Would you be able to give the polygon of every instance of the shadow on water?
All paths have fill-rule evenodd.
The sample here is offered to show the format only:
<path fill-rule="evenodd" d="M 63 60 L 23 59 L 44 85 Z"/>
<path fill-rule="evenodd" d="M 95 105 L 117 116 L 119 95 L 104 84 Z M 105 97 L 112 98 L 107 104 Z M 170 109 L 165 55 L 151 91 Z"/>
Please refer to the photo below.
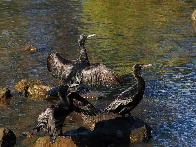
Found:
<path fill-rule="evenodd" d="M 24 78 L 38 78 L 47 84 L 56 85 L 57 81 L 47 72 L 46 63 L 46 59 L 49 53 L 56 51 L 61 53 L 71 59 L 76 59 L 78 55 L 78 48 L 77 41 L 78 35 L 82 33 L 97 34 L 96 38 L 87 41 L 87 49 L 90 61 L 103 63 L 112 68 L 127 79 L 127 83 L 120 88 L 108 90 L 109 89 L 101 89 L 105 95 L 102 99 L 96 101 L 92 101 L 97 107 L 102 108 L 106 106 L 122 91 L 135 82 L 130 74 L 132 65 L 136 63 L 153 63 L 153 68 L 143 71 L 143 76 L 146 82 L 146 86 L 145 97 L 132 114 L 142 119 L 149 124 L 153 129 L 153 139 L 148 143 L 138 144 L 142 146 L 194 146 L 196 138 L 196 122 L 195 118 L 196 114 L 194 104 L 196 92 L 196 76 L 195 71 L 196 57 L 196 34 L 192 28 L 190 18 L 196 3 L 193 1 L 170 0 L 160 1 L 149 0 L 145 2 L 141 0 L 128 2 L 124 0 L 120 1 L 99 0 L 91 1 L 87 0 L 83 1 L 76 0 L 60 1 L 43 0 L 45 1 L 17 0 L 19 1 L 0 1 L 0 8 L 1 8 L 0 21 L 0 87 L 9 87 L 13 92 L 13 85 L 20 80 Z M 0 107 L 0 127 L 6 126 L 12 129 L 17 135 L 17 146 L 31 146 L 33 141 L 24 141 L 20 132 L 27 131 L 35 125 L 37 117 L 40 113 L 49 103 L 44 101 L 39 103 L 34 102 L 30 100 L 19 98 L 15 94 L 9 106 Z M 83 124 L 81 119 L 74 115 L 71 115 L 66 118 L 65 131 L 74 130 Z M 30 53 L 22 50 L 25 46 L 31 44 L 35 45 L 39 50 L 35 53 Z"/>

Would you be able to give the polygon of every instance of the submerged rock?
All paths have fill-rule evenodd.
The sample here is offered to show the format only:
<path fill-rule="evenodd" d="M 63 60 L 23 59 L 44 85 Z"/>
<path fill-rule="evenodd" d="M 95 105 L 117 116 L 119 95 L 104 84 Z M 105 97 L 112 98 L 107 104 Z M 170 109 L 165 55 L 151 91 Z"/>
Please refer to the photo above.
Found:
<path fill-rule="evenodd" d="M 46 91 L 47 91 L 52 87 L 43 84 L 40 80 L 24 79 L 23 79 L 20 81 L 16 84 L 15 84 L 14 88 L 15 88 L 17 92 L 23 96 L 28 97 L 36 101 L 38 100 L 42 100 L 47 98 Z"/>
<path fill-rule="evenodd" d="M 29 51 L 29 52 L 33 53 L 37 51 L 37 49 L 34 45 L 30 44 L 30 45 L 24 47 L 23 50 Z"/>
<path fill-rule="evenodd" d="M 70 138 L 57 137 L 57 139 L 55 143 L 53 144 L 50 143 L 50 139 L 49 136 L 46 136 L 38 138 L 34 147 L 77 147 L 74 143 Z"/>
<path fill-rule="evenodd" d="M 9 103 L 9 100 L 8 99 L 12 97 L 12 96 L 9 89 L 7 88 L 1 88 L 0 91 L 0 104 L 5 104 Z"/>
<path fill-rule="evenodd" d="M 14 132 L 7 128 L 3 127 L 1 128 L 0 129 L 0 146 L 5 147 L 13 147 L 16 143 L 16 137 L 14 133 Z"/>

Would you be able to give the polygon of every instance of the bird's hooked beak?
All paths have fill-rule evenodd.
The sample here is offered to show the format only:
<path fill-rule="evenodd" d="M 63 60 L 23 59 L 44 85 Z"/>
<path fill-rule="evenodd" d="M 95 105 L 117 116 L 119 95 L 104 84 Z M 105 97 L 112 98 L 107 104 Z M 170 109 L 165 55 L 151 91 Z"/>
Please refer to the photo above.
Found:
<path fill-rule="evenodd" d="M 145 68 L 150 67 L 153 65 L 151 64 L 146 64 L 141 67 Z"/>
<path fill-rule="evenodd" d="M 90 34 L 92 35 L 87 35 L 87 38 L 90 38 L 97 35 L 95 34 Z"/>

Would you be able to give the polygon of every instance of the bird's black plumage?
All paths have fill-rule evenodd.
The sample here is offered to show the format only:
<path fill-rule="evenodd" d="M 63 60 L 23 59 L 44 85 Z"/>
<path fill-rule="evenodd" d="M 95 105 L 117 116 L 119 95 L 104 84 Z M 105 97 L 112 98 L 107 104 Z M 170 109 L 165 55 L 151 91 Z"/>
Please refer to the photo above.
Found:
<path fill-rule="evenodd" d="M 137 64 L 133 66 L 133 74 L 134 76 L 137 81 L 137 83 L 131 87 L 130 87 L 121 93 L 109 106 L 105 108 L 106 113 L 107 112 L 110 112 L 117 113 L 123 116 L 125 116 L 127 113 L 130 117 L 131 114 L 131 111 L 138 105 L 141 100 L 142 100 L 145 89 L 145 82 L 143 78 L 141 77 L 140 72 L 142 69 L 142 68 L 146 67 L 151 66 L 151 64 L 145 65 L 141 64 Z"/>
<path fill-rule="evenodd" d="M 69 93 L 68 88 L 68 86 L 61 86 L 60 85 L 58 94 L 61 101 L 56 105 L 55 106 L 53 105 L 48 108 L 41 113 L 38 118 L 38 122 L 36 128 L 38 132 L 42 129 L 46 131 L 49 134 L 51 143 L 54 143 L 58 135 L 58 134 L 62 135 L 62 129 L 65 119 L 70 113 L 74 111 L 86 115 L 94 116 L 98 114 L 98 112 L 94 106 L 85 99 L 78 94 L 79 93 L 73 92 Z M 60 131 L 60 133 L 57 132 Z"/>
<path fill-rule="evenodd" d="M 73 83 L 76 84 L 80 84 L 85 87 L 86 86 L 106 86 L 111 87 L 118 84 L 122 81 L 121 79 L 114 71 L 102 64 L 96 63 L 98 64 L 90 64 L 87 54 L 85 46 L 84 47 L 86 39 L 95 35 L 86 35 L 82 34 L 79 39 L 78 42 L 80 50 L 80 55 L 78 59 L 74 61 L 65 58 L 59 54 L 57 53 L 53 53 L 48 56 L 47 63 L 48 70 L 50 73 L 51 71 L 53 76 L 60 79 L 64 81 L 65 84 Z"/>
<path fill-rule="evenodd" d="M 57 53 L 52 53 L 48 56 L 47 61 L 47 67 L 49 72 L 52 72 L 53 77 L 60 79 L 68 83 L 69 82 L 71 82 L 73 77 L 75 76 L 75 68 L 74 70 L 76 62 L 77 61 L 72 61 L 68 59 L 64 58 L 64 57 Z"/>

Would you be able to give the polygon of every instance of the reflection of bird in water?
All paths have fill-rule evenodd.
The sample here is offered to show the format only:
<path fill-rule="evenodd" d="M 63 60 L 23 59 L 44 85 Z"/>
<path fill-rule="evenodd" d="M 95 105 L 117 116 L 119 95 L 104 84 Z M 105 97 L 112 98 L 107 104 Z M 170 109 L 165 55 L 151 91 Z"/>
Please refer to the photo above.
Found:
<path fill-rule="evenodd" d="M 41 113 L 38 118 L 38 123 L 35 129 L 37 129 L 37 133 L 38 132 L 42 129 L 44 129 L 50 136 L 51 143 L 54 143 L 58 135 L 58 131 L 60 131 L 60 135 L 63 135 L 62 130 L 63 124 L 65 119 L 70 113 L 74 111 L 86 115 L 94 116 L 99 113 L 98 112 L 92 104 L 78 94 L 79 93 L 73 92 L 69 93 L 68 88 L 68 86 L 61 86 L 59 87 L 59 91 L 58 93 L 61 100 L 58 104 L 54 106 L 54 105 L 51 106 Z"/>
<path fill-rule="evenodd" d="M 121 80 L 119 76 L 110 69 L 105 66 L 106 65 L 100 64 L 90 64 L 86 51 L 85 44 L 86 39 L 95 35 L 96 34 L 90 35 L 86 35 L 82 34 L 84 35 L 80 35 L 78 42 L 80 50 L 80 57 L 76 61 L 72 61 L 68 59 L 64 58 L 64 57 L 57 53 L 53 53 L 48 56 L 47 63 L 47 67 L 49 72 L 52 72 L 52 75 L 57 78 L 63 80 L 64 84 L 68 84 L 77 85 L 79 84 L 85 86 L 106 86 L 111 87 L 114 85 L 119 84 Z"/>
<path fill-rule="evenodd" d="M 131 87 L 130 87 L 120 94 L 110 105 L 106 108 L 105 109 L 106 112 L 110 112 L 117 113 L 123 116 L 124 118 L 127 113 L 130 117 L 132 109 L 134 109 L 139 103 L 142 100 L 145 89 L 145 82 L 143 78 L 141 76 L 140 72 L 143 68 L 148 67 L 153 65 L 151 64 L 145 65 L 141 64 L 137 64 L 133 66 L 133 74 L 134 76 L 137 81 L 137 83 Z"/>

